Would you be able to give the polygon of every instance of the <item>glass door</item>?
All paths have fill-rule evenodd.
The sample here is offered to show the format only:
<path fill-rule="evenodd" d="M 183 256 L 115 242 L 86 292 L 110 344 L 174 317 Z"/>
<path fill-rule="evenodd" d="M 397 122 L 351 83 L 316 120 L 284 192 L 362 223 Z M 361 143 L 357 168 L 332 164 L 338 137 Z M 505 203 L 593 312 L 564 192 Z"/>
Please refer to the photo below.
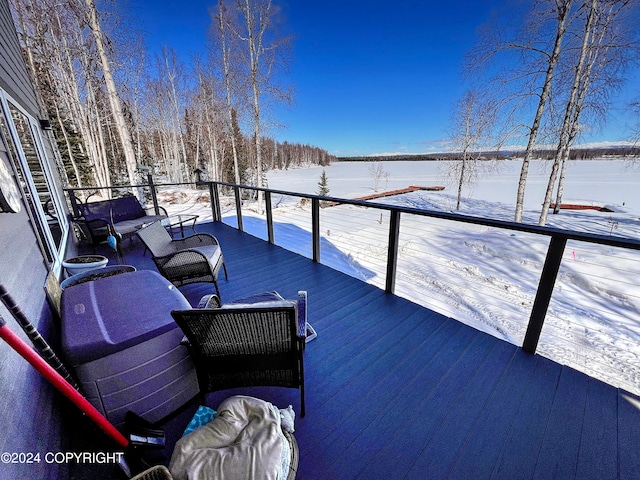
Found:
<path fill-rule="evenodd" d="M 34 119 L 9 99 L 5 92 L 0 91 L 3 115 L 0 115 L 0 131 L 5 139 L 35 227 L 40 238 L 40 244 L 46 259 L 56 272 L 59 268 L 68 234 L 68 224 L 60 189 L 56 188 L 51 166 L 47 160 L 43 143 L 38 125 Z"/>

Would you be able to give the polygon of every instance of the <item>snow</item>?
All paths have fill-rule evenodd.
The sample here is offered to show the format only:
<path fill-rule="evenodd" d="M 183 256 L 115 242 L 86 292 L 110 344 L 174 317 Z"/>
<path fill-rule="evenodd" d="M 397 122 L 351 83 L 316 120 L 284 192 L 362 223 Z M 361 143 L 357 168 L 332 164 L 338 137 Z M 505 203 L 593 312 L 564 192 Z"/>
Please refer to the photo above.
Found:
<path fill-rule="evenodd" d="M 522 344 L 549 243 L 549 237 L 405 214 L 401 215 L 396 294 L 514 344 Z M 635 393 L 640 393 L 640 299 L 636 282 L 640 275 L 640 251 L 568 241 L 537 353 Z M 619 160 L 577 161 L 570 163 L 563 203 L 605 206 L 613 212 L 590 210 L 564 210 L 558 215 L 549 215 L 548 226 L 640 239 L 640 166 Z M 366 282 L 385 288 L 389 211 L 339 204 L 321 209 L 321 262 Z M 451 212 L 455 207 L 455 188 L 446 181 L 446 162 L 400 161 L 382 163 L 383 170 L 389 173 L 377 183 L 381 192 L 415 186 L 447 185 L 444 192 L 419 191 L 369 202 Z M 473 189 L 465 188 L 460 213 L 511 221 L 521 161 L 503 161 L 496 168 L 488 162 Z M 310 258 L 311 254 L 311 206 L 295 196 L 273 195 L 275 243 Z M 353 198 L 374 193 L 374 181 L 369 162 L 344 162 L 325 167 L 331 197 Z M 314 167 L 268 172 L 269 189 L 315 194 L 323 167 Z M 211 218 L 207 190 L 163 191 L 160 202 L 172 213 L 198 213 L 202 219 Z M 536 224 L 546 185 L 548 162 L 534 162 L 530 168 L 525 201 L 524 222 Z M 243 205 L 244 231 L 266 239 L 265 219 L 249 201 Z M 236 226 L 234 199 L 223 198 L 223 222 Z"/>

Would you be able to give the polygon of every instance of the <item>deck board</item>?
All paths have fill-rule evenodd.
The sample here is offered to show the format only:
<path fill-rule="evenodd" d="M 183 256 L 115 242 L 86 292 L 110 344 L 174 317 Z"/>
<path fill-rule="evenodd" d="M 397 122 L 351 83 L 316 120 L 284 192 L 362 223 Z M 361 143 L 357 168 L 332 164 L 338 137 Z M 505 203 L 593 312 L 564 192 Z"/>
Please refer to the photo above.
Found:
<path fill-rule="evenodd" d="M 539 359 L 535 371 L 527 385 L 518 410 L 512 422 L 492 475 L 501 478 L 517 478 L 521 471 L 534 472 L 542 441 L 551 411 L 559 377 L 561 372 L 561 366 L 546 359 Z"/>
<path fill-rule="evenodd" d="M 581 445 L 576 478 L 582 475 L 591 476 L 595 478 L 640 478 L 637 442 L 640 437 L 640 431 L 638 431 L 639 412 L 636 407 L 630 412 L 633 418 L 625 419 L 624 408 L 618 410 L 618 403 L 626 404 L 619 392 L 596 380 L 589 379 L 589 393 L 585 410 L 585 417 L 581 439 Z M 628 438 L 618 432 L 616 426 L 616 422 L 623 430 L 629 428 L 633 432 Z M 629 456 L 624 452 L 629 448 Z M 620 464 L 620 471 L 618 471 L 618 460 Z"/>
<path fill-rule="evenodd" d="M 275 290 L 292 299 L 298 290 L 308 290 L 309 321 L 318 332 L 318 338 L 307 345 L 305 357 L 307 416 L 296 420 L 296 437 L 300 450 L 299 479 L 453 479 L 574 478 L 579 479 L 640 478 L 640 454 L 636 444 L 640 436 L 640 409 L 622 395 L 635 397 L 540 356 L 531 355 L 510 344 L 341 273 L 222 224 L 198 224 L 198 231 L 214 233 L 221 243 L 230 279 L 218 278 L 224 302 L 263 291 Z M 227 396 L 240 393 L 259 396 L 281 407 L 291 404 L 299 411 L 299 392 L 292 389 L 255 387 L 208 394 L 207 403 L 214 408 Z M 165 424 L 169 451 L 195 409 L 195 404 Z M 125 251 L 126 261 L 144 269 L 153 266 L 148 253 L 145 257 L 135 240 Z M 202 294 L 214 292 L 211 284 L 181 287 L 193 306 Z"/>
<path fill-rule="evenodd" d="M 548 478 L 574 478 L 576 474 L 577 459 L 580 451 L 580 439 L 585 413 L 585 408 L 588 391 L 588 384 L 575 370 L 563 369 L 561 373 L 556 394 L 547 427 L 547 432 L 542 443 L 535 472 L 535 478 L 541 479 Z M 555 426 L 562 424 L 565 431 L 560 432 Z"/>
<path fill-rule="evenodd" d="M 480 367 L 453 404 L 445 419 L 441 423 L 438 429 L 420 453 L 408 474 L 408 478 L 446 478 L 455 462 L 458 452 L 462 450 L 473 427 L 483 414 L 483 408 L 492 394 L 501 378 L 500 372 L 508 365 L 515 352 L 515 347 L 504 342 L 493 345 L 488 355 Z"/>

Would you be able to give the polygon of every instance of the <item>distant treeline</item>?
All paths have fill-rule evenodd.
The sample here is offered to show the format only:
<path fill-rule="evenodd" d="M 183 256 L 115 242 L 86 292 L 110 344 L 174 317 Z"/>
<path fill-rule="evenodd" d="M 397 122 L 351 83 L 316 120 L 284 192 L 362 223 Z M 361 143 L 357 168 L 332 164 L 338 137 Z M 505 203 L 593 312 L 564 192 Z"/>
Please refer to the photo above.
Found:
<path fill-rule="evenodd" d="M 430 161 L 461 160 L 461 154 L 454 152 L 448 152 L 444 153 L 371 156 L 337 157 L 337 161 L 345 162 L 368 161 Z M 617 147 L 595 148 L 576 148 L 571 150 L 569 158 L 574 160 L 579 159 L 585 160 L 606 157 L 640 157 L 640 147 L 622 146 Z M 513 151 L 487 152 L 483 152 L 476 158 L 484 160 L 507 160 L 513 158 L 518 158 L 524 156 L 524 151 Z M 550 160 L 554 158 L 555 150 L 537 150 L 533 157 L 537 159 L 546 159 Z"/>

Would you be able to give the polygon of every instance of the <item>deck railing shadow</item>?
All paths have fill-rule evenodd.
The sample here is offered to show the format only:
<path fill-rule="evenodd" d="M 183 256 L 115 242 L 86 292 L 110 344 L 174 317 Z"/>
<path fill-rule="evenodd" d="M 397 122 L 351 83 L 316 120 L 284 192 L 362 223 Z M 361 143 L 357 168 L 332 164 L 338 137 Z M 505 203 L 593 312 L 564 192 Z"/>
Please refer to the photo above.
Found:
<path fill-rule="evenodd" d="M 640 395 L 640 297 L 630 292 L 633 280 L 640 269 L 640 240 L 612 235 L 594 234 L 452 213 L 300 193 L 219 182 L 199 182 L 197 186 L 204 198 L 208 198 L 212 221 L 222 222 L 259 237 L 272 244 L 288 247 L 287 242 L 281 242 L 286 221 L 274 221 L 274 214 L 285 197 L 299 202 L 296 214 L 304 218 L 304 227 L 296 226 L 299 234 L 308 235 L 307 251 L 295 251 L 315 261 L 332 266 L 336 252 L 348 259 L 350 245 L 337 245 L 327 237 L 325 221 L 330 222 L 333 239 L 336 228 L 349 229 L 351 222 L 340 223 L 329 219 L 328 211 L 335 209 L 350 209 L 349 216 L 356 210 L 380 220 L 378 227 L 384 233 L 376 232 L 376 242 L 366 238 L 359 248 L 382 250 L 384 261 L 379 268 L 368 267 L 364 280 L 380 287 L 388 293 L 401 296 L 520 346 L 527 352 L 538 353 L 562 364 L 567 364 L 596 378 Z M 486 283 L 464 283 L 455 303 L 439 300 L 432 292 L 416 287 L 416 275 L 437 279 L 438 288 L 446 292 L 460 276 L 459 269 L 445 276 L 436 263 L 442 259 L 429 258 L 429 244 L 439 232 L 451 230 L 450 237 L 470 226 L 477 228 L 483 243 L 497 251 L 521 252 L 522 261 L 512 272 L 513 264 L 504 264 L 502 278 L 526 276 L 526 291 L 506 308 L 501 305 L 510 288 L 501 284 L 488 288 Z M 154 206 L 158 207 L 158 191 L 167 188 L 194 188 L 194 183 L 156 184 L 150 175 L 146 185 L 127 186 L 134 192 L 146 189 Z M 479 319 L 468 319 L 466 310 L 477 316 L 479 304 L 490 303 L 493 296 L 499 313 L 483 313 Z M 77 215 L 78 191 L 93 189 L 67 189 L 71 210 Z M 485 320 L 497 314 L 505 321 L 497 328 Z M 597 262 L 577 263 L 578 254 L 581 258 L 599 256 Z M 459 259 L 464 268 L 478 268 L 470 264 L 478 259 Z M 565 296 L 569 290 L 583 287 L 582 295 Z M 608 255 L 598 255 L 591 250 L 595 247 L 606 248 Z M 597 270 L 596 277 L 585 280 L 590 268 Z M 603 287 L 591 288 L 605 279 L 613 284 Z M 490 230 L 500 233 L 492 237 L 481 232 Z M 616 292 L 616 285 L 624 285 L 624 291 Z M 259 191 L 263 202 L 256 203 Z"/>

